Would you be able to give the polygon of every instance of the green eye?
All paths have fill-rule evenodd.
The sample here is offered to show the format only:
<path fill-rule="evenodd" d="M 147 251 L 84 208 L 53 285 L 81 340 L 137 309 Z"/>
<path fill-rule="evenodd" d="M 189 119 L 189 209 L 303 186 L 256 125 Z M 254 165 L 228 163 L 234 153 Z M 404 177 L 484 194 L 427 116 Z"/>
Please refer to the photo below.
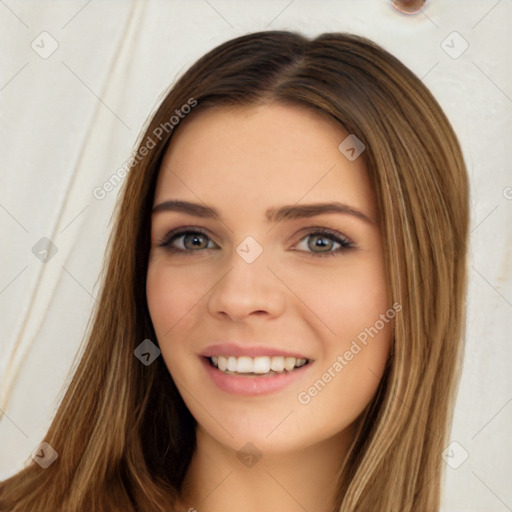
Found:
<path fill-rule="evenodd" d="M 200 231 L 184 231 L 176 233 L 170 235 L 158 245 L 172 251 L 181 251 L 185 252 L 200 251 L 206 249 L 215 248 L 217 247 L 206 234 Z"/>
<path fill-rule="evenodd" d="M 354 244 L 342 235 L 328 231 L 315 231 L 303 237 L 293 249 L 299 251 L 307 253 L 312 256 L 333 256 L 353 248 Z M 159 246 L 171 252 L 184 253 L 200 252 L 207 249 L 217 249 L 219 248 L 209 237 L 206 233 L 196 230 L 187 230 L 168 234 L 166 238 L 160 242 Z"/>
<path fill-rule="evenodd" d="M 183 240 L 182 242 L 183 246 L 187 249 L 193 250 L 204 249 L 208 247 L 208 243 L 209 239 L 201 233 L 191 233 L 182 235 Z"/>
<path fill-rule="evenodd" d="M 332 238 L 326 236 L 321 234 L 314 234 L 308 236 L 308 248 L 313 252 L 327 252 L 331 251 L 334 246 L 335 242 Z"/>
<path fill-rule="evenodd" d="M 348 239 L 339 234 L 335 234 L 328 231 L 316 231 L 307 235 L 295 246 L 295 250 L 303 251 L 311 255 L 318 256 L 336 255 L 337 254 L 353 248 L 354 244 Z"/>

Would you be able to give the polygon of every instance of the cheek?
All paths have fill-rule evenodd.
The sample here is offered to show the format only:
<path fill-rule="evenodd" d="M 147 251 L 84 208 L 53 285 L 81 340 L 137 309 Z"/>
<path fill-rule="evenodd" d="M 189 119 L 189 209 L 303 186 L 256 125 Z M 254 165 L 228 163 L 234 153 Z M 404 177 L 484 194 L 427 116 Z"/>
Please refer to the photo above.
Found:
<path fill-rule="evenodd" d="M 180 331 L 190 322 L 194 315 L 190 314 L 203 298 L 207 288 L 199 286 L 200 279 L 194 279 L 189 273 L 177 271 L 176 268 L 167 267 L 161 263 L 149 264 L 147 276 L 146 292 L 149 311 L 155 331 L 163 352 Z"/>
<path fill-rule="evenodd" d="M 294 282 L 298 295 L 308 307 L 323 323 L 329 329 L 335 344 L 337 339 L 341 344 L 349 338 L 353 338 L 373 325 L 390 307 L 384 270 L 378 261 L 364 265 L 341 265 L 337 270 L 311 276 L 304 273 L 297 273 Z"/>
<path fill-rule="evenodd" d="M 314 279 L 315 287 L 305 281 L 300 284 L 301 290 L 297 294 L 304 298 L 304 303 L 321 319 L 324 326 L 317 331 L 324 341 L 322 348 L 322 356 L 315 374 L 311 379 L 310 385 L 299 398 L 299 403 L 306 404 L 311 414 L 327 415 L 333 424 L 341 428 L 355 420 L 373 398 L 383 374 L 392 343 L 394 311 L 389 303 L 384 269 L 378 261 L 375 264 L 341 269 L 336 272 L 331 272 L 328 279 Z M 340 410 L 344 411 L 343 415 L 338 414 Z"/>
<path fill-rule="evenodd" d="M 199 287 L 197 278 L 189 274 L 167 266 L 161 262 L 157 262 L 148 266 L 146 289 L 148 307 L 162 357 L 175 382 L 184 381 L 189 370 L 190 359 L 187 355 L 187 348 L 186 337 L 183 333 L 192 331 L 195 316 L 192 311 L 198 306 L 206 290 Z"/>
<path fill-rule="evenodd" d="M 157 337 L 162 341 L 161 336 L 171 328 L 179 318 L 180 301 L 178 299 L 179 294 L 172 291 L 177 290 L 179 286 L 175 278 L 171 279 L 171 273 L 160 270 L 157 265 L 151 265 L 148 270 L 146 288 L 147 301 L 150 314 Z"/>

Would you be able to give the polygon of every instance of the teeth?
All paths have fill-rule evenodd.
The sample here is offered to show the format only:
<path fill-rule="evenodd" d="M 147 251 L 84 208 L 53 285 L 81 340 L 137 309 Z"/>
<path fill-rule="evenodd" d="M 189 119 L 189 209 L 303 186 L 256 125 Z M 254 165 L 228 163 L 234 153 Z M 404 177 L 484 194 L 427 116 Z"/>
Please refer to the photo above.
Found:
<path fill-rule="evenodd" d="M 285 357 L 284 360 L 284 366 L 287 371 L 290 371 L 294 369 L 296 359 L 293 357 Z"/>
<path fill-rule="evenodd" d="M 284 357 L 277 357 L 275 356 L 271 358 L 271 361 L 270 366 L 272 370 L 277 372 L 281 372 L 284 370 L 285 366 Z"/>
<path fill-rule="evenodd" d="M 219 358 L 218 356 L 218 366 L 219 370 L 226 371 L 227 369 L 227 358 L 225 357 L 220 356 Z M 213 360 L 212 361 L 213 363 Z"/>
<path fill-rule="evenodd" d="M 253 361 L 253 372 L 259 374 L 269 373 L 271 366 L 270 357 L 262 356 L 258 357 L 255 357 Z"/>
<path fill-rule="evenodd" d="M 253 363 L 252 358 L 248 357 L 239 357 L 237 363 L 236 367 L 236 371 L 239 373 L 251 373 L 253 370 Z"/>
<path fill-rule="evenodd" d="M 268 356 L 259 356 L 254 358 L 246 356 L 242 356 L 238 358 L 231 356 L 213 356 L 209 358 L 212 364 L 220 370 L 225 372 L 247 374 L 267 374 L 272 371 L 273 372 L 282 373 L 284 370 L 289 371 L 303 366 L 308 362 L 307 359 L 301 358 L 277 356 L 270 357 Z"/>
<path fill-rule="evenodd" d="M 237 370 L 237 358 L 230 356 L 227 361 L 227 369 L 232 372 L 238 371 Z"/>

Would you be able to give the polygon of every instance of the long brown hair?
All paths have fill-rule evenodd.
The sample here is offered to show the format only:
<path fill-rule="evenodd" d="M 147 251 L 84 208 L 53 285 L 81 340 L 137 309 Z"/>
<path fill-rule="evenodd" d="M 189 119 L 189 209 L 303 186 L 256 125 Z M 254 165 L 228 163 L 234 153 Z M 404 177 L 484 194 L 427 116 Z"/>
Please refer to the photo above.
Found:
<path fill-rule="evenodd" d="M 176 506 L 182 482 L 195 447 L 195 421 L 184 404 L 161 357 L 147 367 L 134 356 L 134 349 L 147 337 L 157 343 L 146 303 L 145 283 L 150 245 L 151 210 L 156 180 L 163 155 L 178 126 L 169 127 L 169 120 L 184 104 L 195 105 L 186 116 L 221 105 L 251 105 L 274 101 L 304 106 L 336 119 L 348 132 L 357 136 L 367 148 L 363 154 L 376 199 L 383 239 L 391 303 L 399 302 L 404 310 L 395 318 L 394 341 L 387 370 L 379 389 L 360 422 L 359 432 L 343 466 L 335 509 L 347 512 L 435 511 L 439 509 L 442 468 L 441 454 L 446 443 L 461 362 L 466 280 L 466 245 L 468 234 L 468 177 L 456 136 L 436 100 L 416 76 L 388 52 L 362 37 L 338 33 L 324 34 L 312 40 L 292 32 L 270 31 L 246 35 L 226 42 L 202 57 L 177 81 L 158 108 L 140 139 L 138 153 L 144 153 L 129 172 L 115 212 L 115 222 L 106 257 L 101 293 L 81 359 L 45 439 L 60 455 L 46 470 L 33 462 L 0 485 L 0 510 L 49 512 L 62 511 L 164 511 Z"/>

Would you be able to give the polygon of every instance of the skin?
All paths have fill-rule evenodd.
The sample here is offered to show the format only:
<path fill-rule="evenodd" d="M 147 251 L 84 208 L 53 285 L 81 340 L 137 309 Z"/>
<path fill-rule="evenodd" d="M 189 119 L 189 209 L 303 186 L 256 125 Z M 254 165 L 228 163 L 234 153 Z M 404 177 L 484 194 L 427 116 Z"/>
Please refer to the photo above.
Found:
<path fill-rule="evenodd" d="M 337 147 L 349 134 L 332 119 L 301 107 L 272 103 L 259 106 L 211 109 L 182 121 L 165 156 L 155 191 L 154 206 L 172 199 L 204 204 L 218 211 L 222 221 L 176 211 L 154 212 L 151 227 L 152 244 L 147 276 L 147 301 L 161 352 L 166 364 L 184 400 L 197 422 L 197 448 L 185 479 L 183 491 L 184 506 L 206 512 L 231 510 L 258 511 L 329 511 L 336 490 L 335 473 L 354 435 L 354 423 L 375 395 L 391 347 L 392 323 L 387 323 L 306 405 L 298 400 L 299 393 L 306 391 L 348 350 L 356 337 L 390 308 L 381 239 L 374 200 L 362 156 L 350 162 Z M 236 396 L 218 389 L 206 372 L 199 354 L 211 344 L 230 341 L 239 344 L 263 345 L 298 352 L 313 360 L 304 375 L 282 390 L 263 396 Z M 268 222 L 265 211 L 285 205 L 342 202 L 366 216 L 368 220 L 345 213 L 324 213 L 311 217 Z M 207 237 L 199 240 L 200 249 L 182 237 L 171 242 L 181 251 L 170 252 L 159 245 L 170 231 L 182 227 L 205 230 Z M 252 264 L 243 260 L 235 249 L 249 235 L 264 249 Z M 243 464 L 236 453 L 250 441 L 263 456 L 251 468 Z M 310 236 L 324 227 L 353 243 L 351 248 L 325 256 L 340 246 L 324 236 Z"/>

